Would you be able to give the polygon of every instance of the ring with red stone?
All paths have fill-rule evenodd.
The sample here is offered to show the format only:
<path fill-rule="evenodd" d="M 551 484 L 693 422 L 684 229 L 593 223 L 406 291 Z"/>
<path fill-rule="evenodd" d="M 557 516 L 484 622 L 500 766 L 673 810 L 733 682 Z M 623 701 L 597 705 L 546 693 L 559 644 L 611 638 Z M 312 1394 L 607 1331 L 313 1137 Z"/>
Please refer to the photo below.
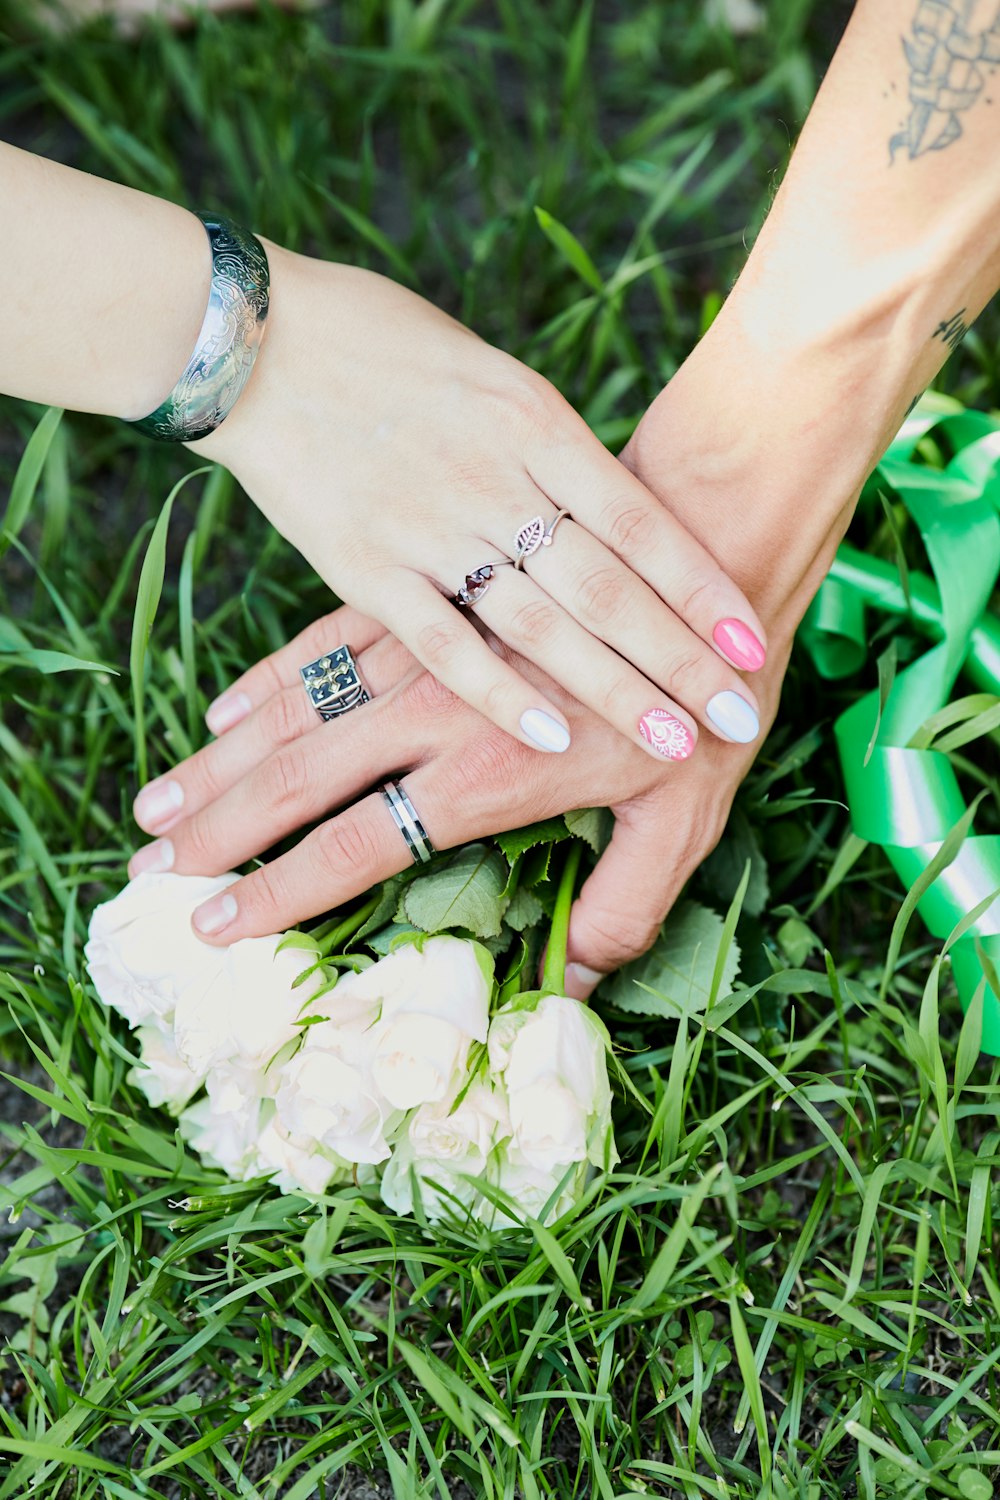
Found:
<path fill-rule="evenodd" d="M 460 587 L 451 601 L 460 608 L 472 608 L 481 600 L 489 588 L 497 567 L 510 562 L 508 558 L 480 566 L 466 575 L 464 585 Z"/>

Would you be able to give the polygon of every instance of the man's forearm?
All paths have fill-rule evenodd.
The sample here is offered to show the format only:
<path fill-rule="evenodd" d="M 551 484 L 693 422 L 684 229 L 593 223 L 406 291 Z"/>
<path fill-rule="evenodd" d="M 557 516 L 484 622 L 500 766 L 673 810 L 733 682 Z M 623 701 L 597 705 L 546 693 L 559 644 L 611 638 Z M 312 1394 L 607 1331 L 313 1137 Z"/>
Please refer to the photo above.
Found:
<path fill-rule="evenodd" d="M 626 457 L 646 481 L 662 474 L 659 488 L 676 513 L 709 545 L 771 624 L 793 629 L 849 521 L 857 492 L 910 406 L 1000 283 L 1000 95 L 992 106 L 987 59 L 1000 52 L 1000 0 L 861 0 L 814 105 L 770 214 L 735 287 L 711 329 L 643 420 Z"/>
<path fill-rule="evenodd" d="M 780 192 L 731 299 L 729 314 L 762 359 L 781 344 L 823 353 L 858 371 L 869 397 L 882 397 L 871 428 L 873 463 L 910 402 L 928 382 L 1000 283 L 1000 113 L 992 98 L 990 72 L 1000 61 L 1000 0 L 861 0 L 802 132 Z"/>
<path fill-rule="evenodd" d="M 211 255 L 205 230 L 195 216 L 168 202 L 43 159 L 0 142 L 0 201 L 4 228 L 0 248 L 7 297 L 0 353 L 0 391 L 26 399 L 136 420 L 156 408 L 181 373 L 196 342 L 210 291 Z"/>

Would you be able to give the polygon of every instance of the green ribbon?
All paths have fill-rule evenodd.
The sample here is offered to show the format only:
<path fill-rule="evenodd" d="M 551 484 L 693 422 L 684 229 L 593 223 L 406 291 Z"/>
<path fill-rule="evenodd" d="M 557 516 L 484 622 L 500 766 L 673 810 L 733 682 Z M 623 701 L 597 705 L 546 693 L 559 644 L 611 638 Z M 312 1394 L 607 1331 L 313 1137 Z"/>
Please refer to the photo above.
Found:
<path fill-rule="evenodd" d="M 901 571 L 844 543 L 799 631 L 821 676 L 832 680 L 857 671 L 869 654 L 864 621 L 867 607 L 898 616 L 934 640 L 931 648 L 895 676 L 884 695 L 876 688 L 842 713 L 834 728 L 856 836 L 882 846 L 902 883 L 909 889 L 923 874 L 967 806 L 948 755 L 911 744 L 929 717 L 947 706 L 960 671 L 986 692 L 1000 695 L 1000 620 L 986 611 L 1000 568 L 1000 421 L 932 394 L 913 411 L 865 486 L 862 502 L 882 492 L 897 496 L 921 532 L 934 577 Z M 975 835 L 970 827 L 957 854 L 923 893 L 916 907 L 932 935 L 946 939 L 965 916 L 983 902 L 986 907 L 950 949 L 962 1007 L 967 1008 L 985 974 L 976 949 L 977 939 L 990 961 L 1000 969 L 1000 900 L 988 901 L 1000 891 L 1000 837 Z M 981 1048 L 1000 1056 L 1000 1000 L 986 983 Z M 953 455 L 943 468 L 915 460 L 917 446 L 928 437 Z"/>

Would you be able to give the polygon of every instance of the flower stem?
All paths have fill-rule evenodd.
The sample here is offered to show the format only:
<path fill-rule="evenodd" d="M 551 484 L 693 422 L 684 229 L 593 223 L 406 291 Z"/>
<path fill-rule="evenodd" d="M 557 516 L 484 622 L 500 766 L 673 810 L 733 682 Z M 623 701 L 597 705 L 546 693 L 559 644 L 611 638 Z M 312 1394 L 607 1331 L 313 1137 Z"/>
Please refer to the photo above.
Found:
<path fill-rule="evenodd" d="M 543 973 L 542 991 L 561 994 L 565 991 L 565 973 L 570 913 L 575 891 L 575 884 L 582 853 L 582 845 L 579 840 L 574 840 L 570 849 L 561 875 Z"/>
<path fill-rule="evenodd" d="M 363 926 L 376 909 L 381 898 L 379 892 L 357 910 L 349 914 L 347 918 L 327 929 L 318 940 L 319 953 L 324 957 L 328 957 L 336 950 L 342 948 L 348 939 Z"/>

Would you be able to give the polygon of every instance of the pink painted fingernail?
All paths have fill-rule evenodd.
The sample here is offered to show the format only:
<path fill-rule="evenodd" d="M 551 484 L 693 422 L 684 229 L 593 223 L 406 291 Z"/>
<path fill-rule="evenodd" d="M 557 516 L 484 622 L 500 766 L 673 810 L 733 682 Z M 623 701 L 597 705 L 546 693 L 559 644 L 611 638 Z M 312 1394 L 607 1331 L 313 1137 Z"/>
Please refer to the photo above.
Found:
<path fill-rule="evenodd" d="M 763 665 L 766 658 L 765 648 L 756 636 L 745 623 L 737 619 L 727 619 L 720 622 L 714 629 L 713 638 L 716 644 L 738 668 L 749 671 L 756 671 Z"/>
<path fill-rule="evenodd" d="M 206 712 L 205 718 L 207 726 L 214 735 L 221 735 L 248 715 L 252 707 L 251 700 L 245 692 L 227 690 L 213 701 Z"/>
<path fill-rule="evenodd" d="M 215 935 L 229 925 L 235 917 L 238 909 L 236 899 L 226 891 L 213 898 L 195 911 L 193 921 L 195 928 L 204 935 Z"/>
<path fill-rule="evenodd" d="M 654 707 L 639 720 L 639 732 L 644 741 L 661 757 L 670 760 L 683 760 L 689 757 L 694 748 L 694 738 L 686 725 L 664 709 Z"/>
<path fill-rule="evenodd" d="M 128 867 L 129 877 L 134 878 L 141 873 L 163 873 L 172 869 L 175 856 L 173 843 L 168 839 L 159 839 L 142 847 L 133 855 Z"/>
<path fill-rule="evenodd" d="M 133 811 L 137 823 L 148 832 L 157 832 L 175 821 L 184 803 L 184 790 L 178 781 L 161 777 L 149 783 L 141 789 L 135 800 Z"/>

